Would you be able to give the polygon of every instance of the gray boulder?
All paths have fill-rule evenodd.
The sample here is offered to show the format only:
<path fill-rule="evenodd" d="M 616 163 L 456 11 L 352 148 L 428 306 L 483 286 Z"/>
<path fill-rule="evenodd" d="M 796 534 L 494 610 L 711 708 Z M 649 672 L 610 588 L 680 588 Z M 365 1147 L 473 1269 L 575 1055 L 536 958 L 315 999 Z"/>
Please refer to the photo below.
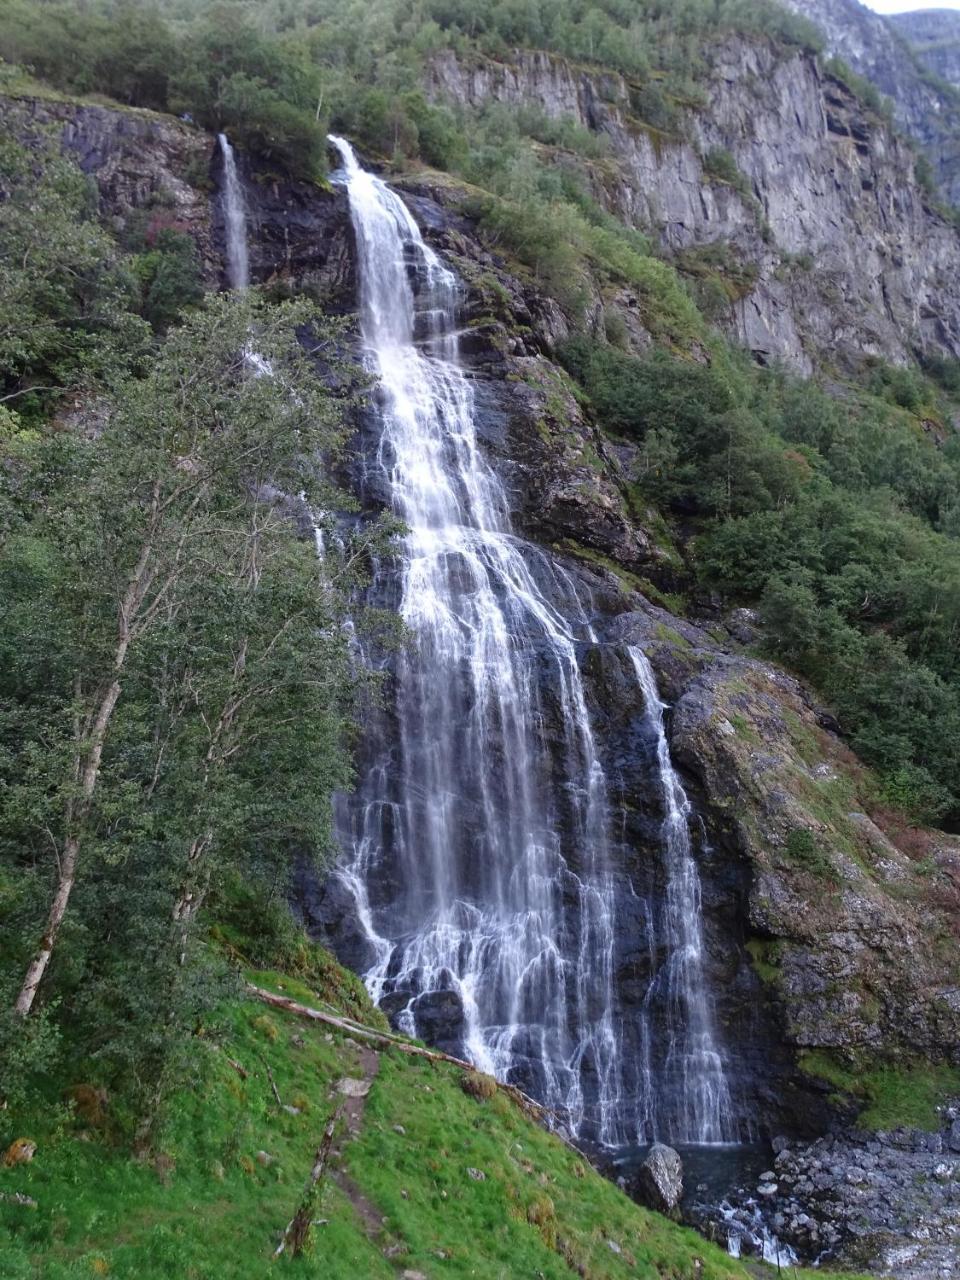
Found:
<path fill-rule="evenodd" d="M 673 1148 L 656 1142 L 652 1147 L 639 1171 L 637 1180 L 639 1196 L 643 1203 L 656 1211 L 666 1214 L 673 1214 L 679 1205 L 683 1190 L 683 1170 L 681 1158 Z"/>

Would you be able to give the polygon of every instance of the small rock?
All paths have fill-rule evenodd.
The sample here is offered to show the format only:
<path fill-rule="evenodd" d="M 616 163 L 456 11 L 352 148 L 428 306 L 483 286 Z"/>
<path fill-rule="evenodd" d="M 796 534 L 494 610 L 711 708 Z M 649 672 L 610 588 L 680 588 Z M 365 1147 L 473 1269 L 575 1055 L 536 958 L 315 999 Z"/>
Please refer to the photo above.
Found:
<path fill-rule="evenodd" d="M 758 1193 L 761 1197 L 770 1198 L 777 1194 L 779 1189 L 777 1183 L 763 1183 L 758 1186 Z"/>
<path fill-rule="evenodd" d="M 218 1159 L 211 1164 L 211 1173 L 214 1179 L 218 1181 L 223 1181 L 225 1176 L 225 1170 L 223 1165 Z"/>
<path fill-rule="evenodd" d="M 406 1133 L 405 1127 L 399 1124 L 393 1126 L 394 1133 L 395 1132 L 404 1137 Z M 369 1090 L 369 1084 L 368 1087 Z"/>
<path fill-rule="evenodd" d="M 761 1183 L 772 1182 L 776 1182 L 776 1174 L 772 1171 L 765 1171 L 760 1176 L 759 1180 Z"/>
<path fill-rule="evenodd" d="M 400 1193 L 401 1197 L 405 1200 L 409 1200 L 409 1193 L 407 1189 L 401 1189 Z"/>
<path fill-rule="evenodd" d="M 615 1254 L 619 1255 L 623 1252 L 620 1244 L 613 1240 L 608 1239 L 606 1242 L 609 1249 Z"/>
<path fill-rule="evenodd" d="M 365 1096 L 369 1093 L 371 1086 L 371 1081 L 367 1079 L 359 1079 L 351 1077 L 344 1077 L 339 1080 L 336 1087 L 338 1092 L 348 1097 L 360 1098 Z"/>
<path fill-rule="evenodd" d="M 466 1171 L 469 1178 L 475 1181 L 481 1182 L 486 1180 L 486 1174 L 481 1170 L 469 1166 Z"/>
<path fill-rule="evenodd" d="M 260 1166 L 269 1167 L 275 1162 L 275 1157 L 269 1153 L 263 1150 L 258 1150 L 255 1157 Z"/>
<path fill-rule="evenodd" d="M 403 1271 L 401 1280 L 429 1280 L 422 1271 L 408 1269 Z"/>
<path fill-rule="evenodd" d="M 11 1143 L 3 1158 L 3 1165 L 10 1167 L 31 1161 L 37 1149 L 37 1144 L 32 1140 L 25 1138 L 20 1138 Z"/>
<path fill-rule="evenodd" d="M 283 1110 L 291 1115 L 296 1116 L 301 1114 L 301 1108 L 288 1104 L 283 1104 Z"/>

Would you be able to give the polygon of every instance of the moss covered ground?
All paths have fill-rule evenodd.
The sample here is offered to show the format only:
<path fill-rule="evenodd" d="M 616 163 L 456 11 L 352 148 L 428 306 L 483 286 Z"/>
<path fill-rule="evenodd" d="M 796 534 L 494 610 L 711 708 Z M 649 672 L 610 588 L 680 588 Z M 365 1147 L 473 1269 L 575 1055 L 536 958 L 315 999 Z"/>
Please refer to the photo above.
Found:
<path fill-rule="evenodd" d="M 125 1280 L 251 1280 L 288 1267 L 325 1280 L 373 1280 L 415 1271 L 430 1279 L 453 1278 L 563 1277 L 740 1280 L 753 1273 L 695 1234 L 635 1205 L 572 1150 L 534 1123 L 502 1092 L 480 1100 L 464 1091 L 458 1069 L 383 1049 L 355 1135 L 338 1135 L 335 1178 L 326 1179 L 310 1254 L 270 1261 L 284 1228 L 297 1207 L 318 1143 L 338 1098 L 336 1083 L 349 1076 L 369 1075 L 369 1056 L 351 1036 L 267 1007 L 258 1001 L 237 999 L 193 1039 L 193 1079 L 172 1101 L 157 1149 L 149 1159 L 135 1160 L 114 1140 L 109 1109 L 57 1105 L 0 1119 L 4 1147 L 18 1137 L 31 1137 L 38 1149 L 31 1163 L 0 1169 L 0 1275 L 6 1280 L 64 1280 L 68 1277 L 110 1276 Z M 256 982 L 302 1001 L 357 1010 L 356 985 L 328 960 L 313 969 L 326 975 L 323 990 L 277 973 L 252 974 Z M 15 1203 L 14 1193 L 34 1199 L 36 1206 Z"/>
<path fill-rule="evenodd" d="M 838 1098 L 849 1098 L 860 1106 L 856 1124 L 864 1130 L 889 1130 L 904 1126 L 933 1132 L 941 1127 L 942 1120 L 938 1109 L 945 1103 L 960 1096 L 960 1068 L 920 1061 L 898 1065 L 879 1065 L 867 1070 L 852 1068 L 830 1051 L 818 1050 L 801 1054 L 800 1065 L 805 1072 L 835 1086 Z"/>

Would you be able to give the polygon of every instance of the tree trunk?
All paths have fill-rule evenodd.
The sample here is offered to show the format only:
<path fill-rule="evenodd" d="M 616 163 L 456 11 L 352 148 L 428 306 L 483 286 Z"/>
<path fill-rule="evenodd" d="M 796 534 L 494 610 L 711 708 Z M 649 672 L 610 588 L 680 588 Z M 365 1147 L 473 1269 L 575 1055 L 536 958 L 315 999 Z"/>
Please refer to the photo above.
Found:
<path fill-rule="evenodd" d="M 30 1011 L 40 982 L 47 968 L 75 881 L 77 857 L 79 850 L 79 842 L 74 834 L 67 839 L 61 862 L 61 869 L 56 892 L 48 916 L 44 933 L 38 950 L 29 966 L 15 1005 L 15 1012 L 21 1016 L 26 1016 Z"/>
<path fill-rule="evenodd" d="M 98 706 L 89 740 L 89 754 L 80 772 L 80 799 L 76 809 L 70 812 L 70 829 L 66 836 L 56 891 L 47 919 L 44 933 L 38 950 L 30 964 L 15 1004 L 15 1012 L 23 1018 L 30 1013 L 40 983 L 46 971 L 64 918 L 75 881 L 80 847 L 80 826 L 88 814 L 97 783 L 106 732 L 121 691 L 119 680 L 114 679 Z M 126 654 L 127 642 L 123 638 L 116 654 L 118 671 Z"/>

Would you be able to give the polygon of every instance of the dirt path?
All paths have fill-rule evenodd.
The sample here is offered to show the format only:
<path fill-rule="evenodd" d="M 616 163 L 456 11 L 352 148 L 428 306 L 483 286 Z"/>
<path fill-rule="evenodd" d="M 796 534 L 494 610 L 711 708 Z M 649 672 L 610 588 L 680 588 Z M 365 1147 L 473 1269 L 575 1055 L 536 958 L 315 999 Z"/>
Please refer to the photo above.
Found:
<path fill-rule="evenodd" d="M 357 1138 L 361 1131 L 367 1095 L 379 1070 L 379 1053 L 366 1045 L 358 1045 L 358 1059 L 363 1072 L 362 1080 L 344 1079 L 339 1082 L 338 1091 L 347 1093 L 343 1105 L 343 1125 L 331 1151 L 331 1178 L 350 1201 L 358 1215 L 369 1238 L 374 1241 L 384 1230 L 384 1217 L 346 1172 L 344 1154 L 346 1145 Z"/>

